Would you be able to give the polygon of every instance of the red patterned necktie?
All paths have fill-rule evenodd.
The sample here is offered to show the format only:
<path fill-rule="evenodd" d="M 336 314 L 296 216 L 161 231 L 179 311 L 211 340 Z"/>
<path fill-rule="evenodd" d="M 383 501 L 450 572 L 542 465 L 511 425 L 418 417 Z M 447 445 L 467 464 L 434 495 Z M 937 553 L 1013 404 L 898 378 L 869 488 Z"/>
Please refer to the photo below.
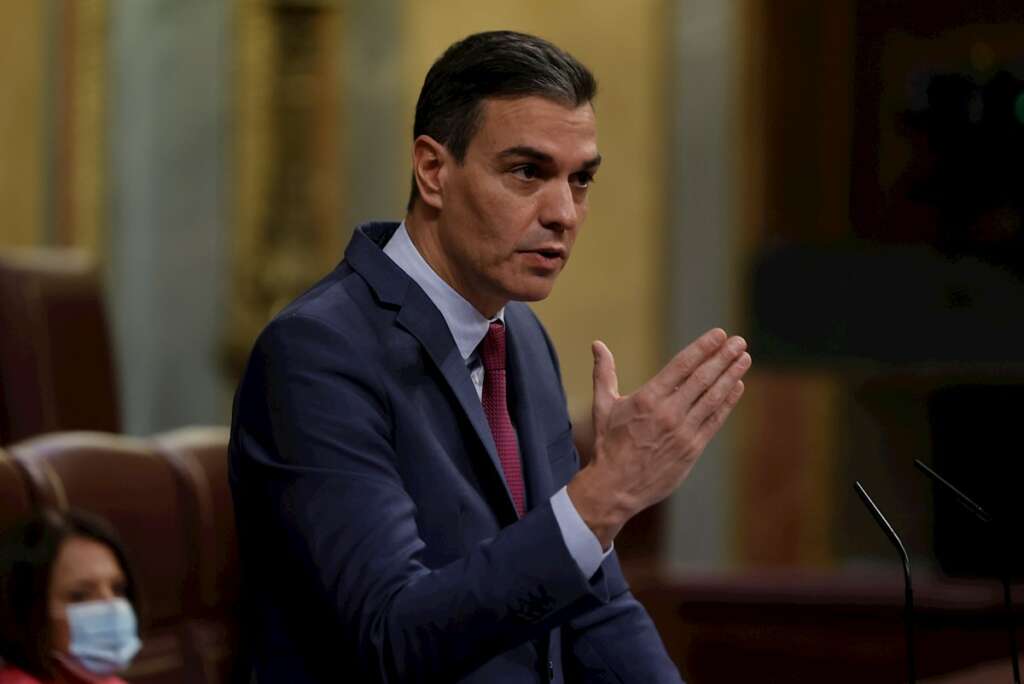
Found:
<path fill-rule="evenodd" d="M 482 394 L 483 408 L 493 436 L 502 468 L 517 512 L 520 517 L 525 514 L 525 489 L 515 431 L 510 418 L 507 406 L 505 327 L 501 322 L 495 321 L 490 323 L 489 329 L 481 347 L 481 355 L 485 373 Z"/>

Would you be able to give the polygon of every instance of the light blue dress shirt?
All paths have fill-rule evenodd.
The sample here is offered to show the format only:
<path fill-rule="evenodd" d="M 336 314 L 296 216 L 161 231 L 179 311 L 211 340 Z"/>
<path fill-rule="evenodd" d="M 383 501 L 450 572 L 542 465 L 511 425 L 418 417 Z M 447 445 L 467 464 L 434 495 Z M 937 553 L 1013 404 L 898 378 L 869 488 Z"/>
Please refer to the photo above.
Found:
<path fill-rule="evenodd" d="M 410 238 L 403 221 L 382 251 L 414 281 L 418 284 L 441 313 L 449 328 L 459 351 L 465 362 L 478 396 L 483 396 L 484 369 L 477 350 L 487 333 L 491 322 L 438 275 L 424 259 Z M 604 552 L 598 540 L 579 515 L 568 495 L 566 487 L 562 488 L 551 497 L 552 508 L 566 546 L 585 577 L 590 578 L 595 574 L 605 556 L 612 551 Z M 494 318 L 503 321 L 504 308 Z"/>

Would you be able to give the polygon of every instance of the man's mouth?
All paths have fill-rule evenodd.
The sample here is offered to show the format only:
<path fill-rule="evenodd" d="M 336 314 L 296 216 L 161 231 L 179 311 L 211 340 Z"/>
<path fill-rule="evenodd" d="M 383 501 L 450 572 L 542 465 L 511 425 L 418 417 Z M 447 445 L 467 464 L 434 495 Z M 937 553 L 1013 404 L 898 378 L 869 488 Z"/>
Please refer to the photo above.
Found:
<path fill-rule="evenodd" d="M 563 267 L 566 261 L 567 253 L 564 249 L 557 247 L 546 247 L 530 250 L 523 250 L 521 253 L 531 267 L 545 273 L 552 275 L 560 271 Z"/>
<path fill-rule="evenodd" d="M 559 246 L 551 246 L 528 250 L 523 250 L 527 253 L 537 254 L 547 259 L 566 259 L 567 254 L 565 249 Z"/>

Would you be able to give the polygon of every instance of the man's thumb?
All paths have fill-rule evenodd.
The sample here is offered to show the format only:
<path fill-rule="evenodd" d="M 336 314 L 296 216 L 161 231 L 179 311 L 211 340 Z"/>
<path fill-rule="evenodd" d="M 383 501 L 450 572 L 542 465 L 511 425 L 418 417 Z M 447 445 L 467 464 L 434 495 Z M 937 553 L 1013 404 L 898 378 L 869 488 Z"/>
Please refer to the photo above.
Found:
<path fill-rule="evenodd" d="M 596 422 L 598 417 L 606 415 L 614 399 L 618 398 L 618 386 L 614 358 L 607 346 L 602 341 L 593 341 L 592 346 L 592 352 L 594 357 L 593 380 L 594 408 L 594 417 Z"/>

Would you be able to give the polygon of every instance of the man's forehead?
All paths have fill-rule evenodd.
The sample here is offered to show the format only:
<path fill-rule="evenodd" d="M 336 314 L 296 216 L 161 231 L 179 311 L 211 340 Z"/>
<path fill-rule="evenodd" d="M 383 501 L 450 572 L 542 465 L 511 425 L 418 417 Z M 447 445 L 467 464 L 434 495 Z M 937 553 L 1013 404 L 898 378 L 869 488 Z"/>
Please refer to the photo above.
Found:
<path fill-rule="evenodd" d="M 520 150 L 533 150 L 552 157 L 561 157 L 569 154 L 587 159 L 597 157 L 596 119 L 592 105 L 588 102 L 576 106 L 548 98 L 533 95 L 513 98 L 488 98 L 482 101 L 480 123 L 473 141 L 483 144 L 489 154 L 508 154 Z"/>

